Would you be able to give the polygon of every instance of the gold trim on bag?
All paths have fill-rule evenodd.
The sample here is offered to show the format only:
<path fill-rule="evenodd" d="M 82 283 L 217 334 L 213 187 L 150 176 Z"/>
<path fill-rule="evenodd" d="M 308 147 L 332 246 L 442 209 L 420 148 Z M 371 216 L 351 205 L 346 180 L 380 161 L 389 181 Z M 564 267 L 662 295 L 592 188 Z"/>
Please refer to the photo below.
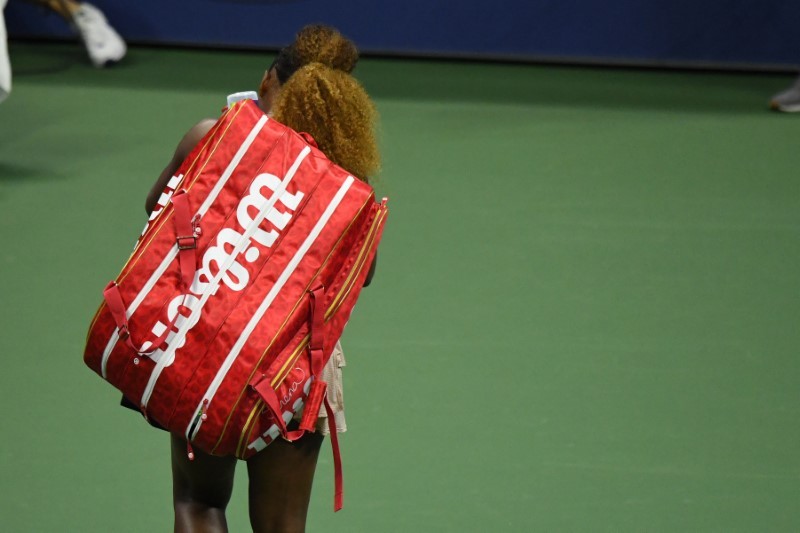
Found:
<path fill-rule="evenodd" d="M 350 273 L 326 312 L 325 321 L 327 322 L 344 300 L 343 293 L 349 293 L 356 279 L 366 263 L 366 251 L 373 246 L 376 234 L 376 230 L 381 224 L 387 213 L 387 209 L 380 209 L 373 220 L 365 238 L 354 266 Z M 243 457 L 252 428 L 247 426 L 255 421 L 254 414 L 263 411 L 263 401 L 258 399 L 248 418 L 248 422 L 241 433 L 236 452 L 236 457 Z M 285 379 L 291 368 L 302 353 L 301 347 L 304 348 L 310 338 L 306 336 L 290 357 L 284 364 L 271 383 L 273 389 L 279 386 Z M 215 447 L 222 441 L 222 434 Z M 227 427 L 227 422 L 223 431 L 223 436 Z M 264 353 L 268 352 L 269 348 Z"/>

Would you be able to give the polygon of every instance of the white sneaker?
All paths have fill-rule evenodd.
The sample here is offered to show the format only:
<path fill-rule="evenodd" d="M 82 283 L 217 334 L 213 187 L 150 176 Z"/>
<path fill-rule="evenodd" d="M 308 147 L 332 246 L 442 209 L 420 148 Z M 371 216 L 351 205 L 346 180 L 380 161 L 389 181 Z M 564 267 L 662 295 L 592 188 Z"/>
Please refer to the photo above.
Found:
<path fill-rule="evenodd" d="M 85 44 L 89 56 L 94 66 L 99 68 L 120 61 L 126 54 L 126 44 L 120 36 L 108 23 L 104 15 L 100 10 L 88 3 L 81 3 L 79 9 L 74 13 L 73 20 Z"/>
<path fill-rule="evenodd" d="M 774 110 L 784 112 L 800 112 L 800 77 L 798 77 L 794 84 L 787 89 L 773 96 L 770 102 L 770 107 Z"/>

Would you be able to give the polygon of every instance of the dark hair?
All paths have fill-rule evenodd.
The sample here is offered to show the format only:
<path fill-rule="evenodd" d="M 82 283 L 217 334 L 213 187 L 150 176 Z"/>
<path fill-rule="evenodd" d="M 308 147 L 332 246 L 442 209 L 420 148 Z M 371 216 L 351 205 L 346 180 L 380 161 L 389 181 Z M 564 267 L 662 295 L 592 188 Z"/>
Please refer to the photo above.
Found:
<path fill-rule="evenodd" d="M 293 44 L 294 54 L 300 64 L 297 68 L 315 62 L 320 63 L 336 70 L 352 73 L 359 57 L 358 51 L 354 43 L 340 33 L 337 29 L 330 26 L 316 24 L 303 27 L 297 34 Z"/>
<path fill-rule="evenodd" d="M 303 27 L 297 34 L 294 43 L 279 50 L 268 71 L 274 68 L 281 85 L 285 84 L 292 75 L 300 68 L 311 63 L 321 63 L 333 69 L 351 73 L 358 60 L 358 51 L 354 44 L 333 27 L 317 24 Z"/>
<path fill-rule="evenodd" d="M 268 70 L 275 69 L 279 82 L 283 84 L 302 66 L 297 58 L 292 46 L 288 46 L 279 50 L 277 55 L 270 66 Z"/>

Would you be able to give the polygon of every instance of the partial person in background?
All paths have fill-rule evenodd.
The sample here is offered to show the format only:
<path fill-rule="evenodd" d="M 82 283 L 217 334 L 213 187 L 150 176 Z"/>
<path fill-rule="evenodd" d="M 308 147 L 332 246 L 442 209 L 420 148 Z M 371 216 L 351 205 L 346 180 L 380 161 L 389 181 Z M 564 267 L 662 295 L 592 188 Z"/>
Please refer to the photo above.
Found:
<path fill-rule="evenodd" d="M 4 18 L 4 10 L 7 0 L 0 0 L 0 103 L 7 97 L 11 90 L 11 72 L 9 59 L 7 49 L 7 39 Z"/>
<path fill-rule="evenodd" d="M 78 31 L 83 41 L 92 64 L 99 68 L 118 62 L 125 56 L 127 49 L 125 42 L 109 24 L 100 10 L 90 4 L 78 2 L 74 0 L 27 0 L 32 3 L 44 6 L 58 13 Z M 12 74 L 7 45 L 7 38 L 4 15 L 4 9 L 8 0 L 0 0 L 0 102 L 6 99 L 12 88 Z"/>
<path fill-rule="evenodd" d="M 786 112 L 800 112 L 800 75 L 793 84 L 793 85 L 772 97 L 770 101 L 770 108 L 777 111 Z"/>
<path fill-rule="evenodd" d="M 91 4 L 74 0 L 28 0 L 29 2 L 47 7 L 62 16 L 81 36 L 92 64 L 99 68 L 118 62 L 125 56 L 127 49 L 125 42 L 115 30 L 110 26 L 102 12 Z"/>

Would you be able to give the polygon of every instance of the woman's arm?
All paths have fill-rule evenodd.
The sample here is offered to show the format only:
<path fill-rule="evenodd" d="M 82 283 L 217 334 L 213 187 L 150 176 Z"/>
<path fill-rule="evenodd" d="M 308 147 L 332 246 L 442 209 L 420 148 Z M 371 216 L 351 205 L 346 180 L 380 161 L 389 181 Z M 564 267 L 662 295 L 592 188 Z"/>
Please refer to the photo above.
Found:
<path fill-rule="evenodd" d="M 161 173 L 155 184 L 151 188 L 146 199 L 145 208 L 148 215 L 153 211 L 160 196 L 170 179 L 178 169 L 183 161 L 189 154 L 194 147 L 214 125 L 216 121 L 213 119 L 205 119 L 194 126 L 186 133 L 179 143 L 171 160 Z"/>
<path fill-rule="evenodd" d="M 377 259 L 377 251 L 376 251 L 370 268 L 364 283 L 363 286 L 366 287 L 370 284 L 374 275 L 376 269 Z"/>

